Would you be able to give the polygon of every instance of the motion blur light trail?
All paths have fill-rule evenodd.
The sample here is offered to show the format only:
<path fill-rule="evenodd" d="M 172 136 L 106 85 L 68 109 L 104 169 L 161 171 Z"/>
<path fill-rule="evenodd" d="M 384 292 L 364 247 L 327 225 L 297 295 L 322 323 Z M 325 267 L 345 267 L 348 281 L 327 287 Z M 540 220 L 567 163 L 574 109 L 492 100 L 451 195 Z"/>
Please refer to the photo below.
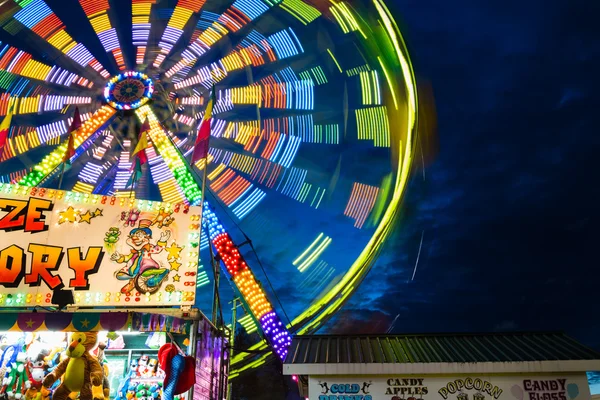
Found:
<path fill-rule="evenodd" d="M 112 2 L 105 0 L 77 0 L 85 19 L 64 24 L 60 17 L 70 15 L 62 0 L 6 0 L 0 6 L 2 37 L 0 47 L 0 115 L 13 108 L 13 123 L 0 165 L 0 183 L 17 181 L 24 185 L 55 186 L 74 104 L 79 106 L 84 124 L 75 137 L 77 150 L 64 174 L 63 188 L 92 195 L 197 203 L 203 198 L 196 175 L 184 157 L 192 152 L 197 122 L 202 116 L 210 88 L 216 84 L 216 98 L 211 127 L 211 146 L 207 160 L 194 165 L 206 173 L 211 205 L 204 205 L 213 228 L 201 236 L 199 253 L 206 260 L 209 246 L 214 246 L 233 285 L 245 298 L 245 306 L 279 357 L 284 357 L 290 333 L 317 331 L 337 311 L 361 283 L 391 231 L 406 185 L 413 156 L 418 105 L 414 75 L 401 34 L 382 0 L 325 1 L 321 0 L 140 0 Z M 147 116 L 150 122 L 148 161 L 134 189 L 127 187 L 131 167 L 130 152 L 135 148 L 139 127 Z M 214 279 L 200 261 L 198 266 L 196 306 L 206 311 L 211 304 L 207 288 Z M 263 262 L 270 285 L 262 287 L 258 281 L 267 279 L 255 269 L 248 254 L 234 245 L 249 238 Z M 235 355 L 232 376 L 265 362 L 268 356 Z M 132 43 L 124 43 L 123 21 L 116 22 L 124 7 L 131 8 Z M 85 35 L 75 22 L 89 24 L 96 35 Z M 281 303 L 292 323 L 283 325 Z M 268 349 L 262 342 L 252 348 Z M 89 49 L 99 49 L 97 57 Z"/>

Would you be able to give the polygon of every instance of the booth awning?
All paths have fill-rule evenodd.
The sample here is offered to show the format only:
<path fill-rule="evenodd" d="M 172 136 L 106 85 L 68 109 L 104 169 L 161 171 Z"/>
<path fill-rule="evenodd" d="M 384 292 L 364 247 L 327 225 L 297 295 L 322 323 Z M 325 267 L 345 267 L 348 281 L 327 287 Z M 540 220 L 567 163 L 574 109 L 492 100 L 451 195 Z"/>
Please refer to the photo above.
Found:
<path fill-rule="evenodd" d="M 45 331 L 62 331 L 67 332 L 84 331 L 125 331 L 129 329 L 142 332 L 169 332 L 179 334 L 189 334 L 191 321 L 171 316 L 156 314 L 133 312 L 80 313 L 64 313 L 60 312 L 54 313 L 26 312 L 28 313 L 0 313 L 0 331 L 20 331 L 24 332 Z"/>
<path fill-rule="evenodd" d="M 600 369 L 600 353 L 588 348 L 562 333 L 491 333 L 489 334 L 445 334 L 356 336 L 310 335 L 294 337 L 284 364 L 284 372 L 288 374 L 311 375 L 318 374 L 437 373 L 460 372 L 464 373 L 481 372 L 510 373 L 508 372 L 582 371 Z"/>

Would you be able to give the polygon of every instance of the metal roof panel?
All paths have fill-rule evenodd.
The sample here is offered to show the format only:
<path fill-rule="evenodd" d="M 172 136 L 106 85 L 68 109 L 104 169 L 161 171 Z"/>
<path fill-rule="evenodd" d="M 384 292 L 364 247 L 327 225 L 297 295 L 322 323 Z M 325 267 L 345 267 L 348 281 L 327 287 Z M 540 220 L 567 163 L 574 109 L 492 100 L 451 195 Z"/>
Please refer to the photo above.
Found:
<path fill-rule="evenodd" d="M 453 363 L 538 361 L 567 360 L 600 360 L 600 353 L 581 344 L 562 333 L 494 333 L 490 334 L 430 334 L 408 335 L 307 335 L 294 337 L 286 360 L 286 364 L 319 364 L 374 363 L 392 364 L 403 363 Z"/>

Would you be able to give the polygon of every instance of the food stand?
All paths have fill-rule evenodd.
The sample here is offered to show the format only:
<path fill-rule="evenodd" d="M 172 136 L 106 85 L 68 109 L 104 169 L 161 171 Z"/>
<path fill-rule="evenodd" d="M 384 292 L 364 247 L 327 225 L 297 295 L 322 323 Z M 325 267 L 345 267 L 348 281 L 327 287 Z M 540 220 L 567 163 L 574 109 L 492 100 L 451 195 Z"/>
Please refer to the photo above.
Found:
<path fill-rule="evenodd" d="M 294 376 L 302 393 L 312 400 L 566 400 L 590 400 L 590 390 L 585 372 L 600 370 L 600 353 L 588 348 L 562 333 L 557 332 L 539 333 L 517 333 L 369 335 L 306 335 L 294 337 L 284 365 L 284 374 Z"/>

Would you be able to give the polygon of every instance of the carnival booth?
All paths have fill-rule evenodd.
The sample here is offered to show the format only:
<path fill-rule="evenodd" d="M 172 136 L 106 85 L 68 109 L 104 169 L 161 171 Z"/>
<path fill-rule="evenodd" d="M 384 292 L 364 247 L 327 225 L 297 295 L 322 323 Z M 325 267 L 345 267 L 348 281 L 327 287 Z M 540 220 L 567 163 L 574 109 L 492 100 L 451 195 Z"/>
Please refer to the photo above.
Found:
<path fill-rule="evenodd" d="M 294 337 L 284 367 L 284 374 L 294 376 L 302 393 L 312 400 L 569 400 L 590 400 L 590 390 L 585 371 L 600 371 L 600 353 L 588 348 L 562 333 L 490 333 L 486 334 L 447 334 L 346 336 L 326 335 L 308 335 Z"/>
<path fill-rule="evenodd" d="M 226 381 L 228 360 L 224 336 L 194 306 L 197 274 L 201 208 L 184 205 L 0 184 L 0 397 L 31 400 L 102 399 L 144 400 L 211 399 L 222 396 Z"/>
<path fill-rule="evenodd" d="M 2 394 L 9 398 L 20 398 L 35 399 L 38 393 L 42 393 L 42 384 L 47 376 L 54 374 L 57 379 L 49 388 L 48 398 L 52 396 L 62 380 L 56 373 L 63 361 L 68 358 L 67 351 L 74 341 L 81 338 L 75 333 L 82 333 L 84 347 L 91 357 L 96 359 L 101 369 L 103 394 L 105 398 L 136 400 L 151 398 L 161 400 L 161 389 L 166 376 L 158 362 L 160 348 L 169 341 L 184 351 L 190 342 L 189 338 L 194 325 L 193 321 L 157 314 L 117 312 L 105 313 L 24 313 L 0 314 L 0 335 L 2 342 L 0 349 L 0 367 L 5 377 L 2 383 Z M 61 375 L 69 375 L 68 367 Z"/>

